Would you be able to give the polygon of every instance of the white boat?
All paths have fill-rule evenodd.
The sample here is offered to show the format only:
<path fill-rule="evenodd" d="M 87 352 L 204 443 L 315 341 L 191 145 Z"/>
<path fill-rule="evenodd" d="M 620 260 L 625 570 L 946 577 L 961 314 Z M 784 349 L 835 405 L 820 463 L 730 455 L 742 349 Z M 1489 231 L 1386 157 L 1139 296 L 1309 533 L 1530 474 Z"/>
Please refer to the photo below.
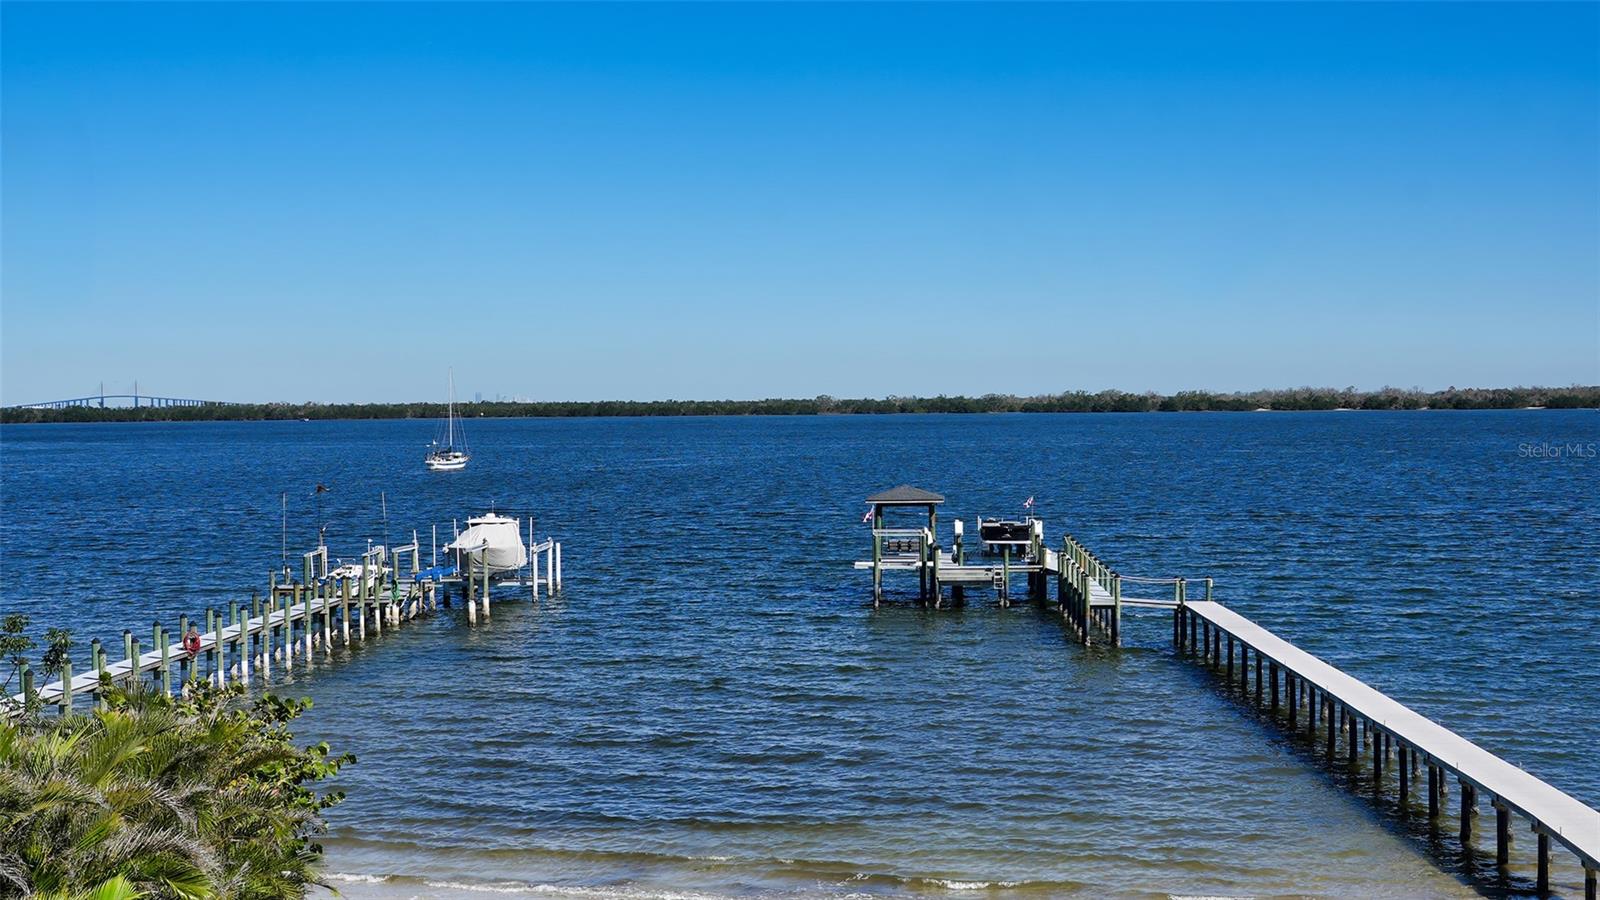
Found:
<path fill-rule="evenodd" d="M 340 559 L 341 564 L 329 571 L 325 579 L 327 583 L 336 586 L 343 581 L 350 581 L 352 594 L 358 593 L 363 586 L 370 591 L 383 585 L 387 576 L 393 570 L 387 565 L 375 565 L 369 566 L 362 562 L 345 563 Z M 377 547 L 381 555 L 383 548 Z"/>
<path fill-rule="evenodd" d="M 522 539 L 519 520 L 492 513 L 468 519 L 467 526 L 445 549 L 454 559 L 459 573 L 465 577 L 482 577 L 486 567 L 490 577 L 514 571 L 526 565 L 528 558 L 527 549 Z"/>
<path fill-rule="evenodd" d="M 471 458 L 466 446 L 465 436 L 454 410 L 453 371 L 449 374 L 445 441 L 442 446 L 436 439 L 424 460 L 428 469 L 434 471 L 451 471 L 464 469 Z M 457 446 L 457 432 L 460 432 L 460 447 Z"/>

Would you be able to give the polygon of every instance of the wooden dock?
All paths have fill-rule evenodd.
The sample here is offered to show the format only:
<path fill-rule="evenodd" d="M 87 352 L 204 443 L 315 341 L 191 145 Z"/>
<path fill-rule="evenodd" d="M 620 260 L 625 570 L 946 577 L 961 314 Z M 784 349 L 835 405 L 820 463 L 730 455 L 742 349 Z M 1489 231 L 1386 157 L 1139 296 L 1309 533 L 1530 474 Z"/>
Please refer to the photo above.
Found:
<path fill-rule="evenodd" d="M 1496 863 L 1507 866 L 1512 838 L 1511 815 L 1529 821 L 1537 841 L 1536 892 L 1548 893 L 1551 839 L 1574 852 L 1584 870 L 1586 900 L 1595 900 L 1600 869 L 1600 810 L 1596 810 L 1216 602 L 1198 601 L 1175 606 L 1175 634 L 1179 650 L 1224 673 L 1230 685 L 1237 674 L 1239 689 L 1250 697 L 1253 665 L 1253 700 L 1283 714 L 1289 731 L 1302 728 L 1314 738 L 1323 733 L 1328 762 L 1357 766 L 1370 748 L 1373 784 L 1380 791 L 1391 763 L 1401 804 L 1410 805 L 1419 768 L 1425 769 L 1427 783 L 1422 788 L 1431 821 L 1439 818 L 1451 775 L 1459 786 L 1461 842 L 1471 842 L 1480 792 L 1496 812 Z"/>
<path fill-rule="evenodd" d="M 1503 869 L 1509 865 L 1513 815 L 1529 822 L 1537 840 L 1536 892 L 1549 893 L 1551 841 L 1573 852 L 1584 870 L 1585 900 L 1596 900 L 1600 863 L 1600 812 L 1214 601 L 1212 578 L 1194 579 L 1201 597 L 1189 600 L 1189 578 L 1128 576 L 1113 569 L 1070 534 L 1062 538 L 1059 551 L 1045 547 L 1043 523 L 1027 519 L 1028 539 L 1008 548 L 1000 560 L 973 564 L 966 560 L 962 522 L 955 519 L 950 551 L 941 548 L 936 511 L 945 498 L 930 491 L 904 486 L 869 497 L 874 556 L 853 565 L 873 572 L 873 605 L 882 604 L 884 573 L 916 571 L 919 579 L 918 601 L 941 606 L 945 584 L 957 603 L 972 586 L 991 586 L 1003 607 L 1008 604 L 1010 577 L 1017 572 L 1028 576 L 1027 596 L 1046 603 L 1049 580 L 1054 579 L 1056 609 L 1081 643 L 1121 645 L 1123 609 L 1171 610 L 1171 639 L 1178 652 L 1198 659 L 1296 733 L 1302 732 L 1325 747 L 1327 762 L 1355 770 L 1370 754 L 1370 777 L 1380 792 L 1390 771 L 1404 812 L 1419 789 L 1423 793 L 1430 822 L 1439 821 L 1451 778 L 1459 785 L 1459 836 L 1464 847 L 1472 841 L 1481 793 L 1495 813 L 1496 862 Z M 900 506 L 926 509 L 927 523 L 915 529 L 884 529 L 885 513 Z M 1146 596 L 1125 596 L 1126 587 Z"/>
<path fill-rule="evenodd" d="M 179 616 L 173 631 L 157 621 L 150 625 L 148 646 L 132 629 L 123 630 L 121 658 L 113 661 L 98 637 L 89 642 L 89 669 L 75 674 L 69 657 L 55 680 L 38 686 L 28 663 L 20 665 L 21 692 L 0 700 L 0 715 L 14 715 L 29 706 L 54 706 L 64 714 L 81 700 L 97 702 L 104 687 L 141 685 L 148 675 L 153 687 L 167 693 L 182 692 L 199 681 L 218 686 L 268 681 L 275 666 L 291 672 L 297 663 L 310 668 L 317 654 L 331 658 L 335 646 L 349 647 L 451 604 L 452 588 L 464 602 L 469 625 L 488 618 L 493 587 L 527 589 L 537 602 L 541 586 L 552 596 L 562 589 L 561 544 L 551 539 L 531 544 L 531 528 L 527 569 L 492 580 L 486 567 L 481 578 L 466 579 L 439 565 L 422 570 L 418 540 L 394 548 L 370 547 L 358 562 L 330 570 L 328 548 L 322 545 L 303 554 L 300 578 L 292 578 L 287 570 L 270 575 L 267 588 L 220 610 L 212 608 L 191 623 L 187 614 Z"/>

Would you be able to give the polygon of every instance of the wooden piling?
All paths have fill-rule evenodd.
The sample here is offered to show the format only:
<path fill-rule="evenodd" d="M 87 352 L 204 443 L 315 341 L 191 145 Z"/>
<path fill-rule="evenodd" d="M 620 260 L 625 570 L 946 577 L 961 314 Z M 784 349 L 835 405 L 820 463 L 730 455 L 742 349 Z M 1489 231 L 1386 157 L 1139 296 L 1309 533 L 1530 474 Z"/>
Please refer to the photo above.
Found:
<path fill-rule="evenodd" d="M 1549 835 L 1544 829 L 1537 829 L 1537 860 L 1536 893 L 1541 896 L 1549 895 L 1549 872 L 1550 868 L 1549 853 Z"/>
<path fill-rule="evenodd" d="M 294 610 L 299 604 L 299 598 L 302 589 L 300 585 L 294 585 L 289 595 L 284 597 L 283 623 L 284 631 L 283 637 L 284 649 L 284 669 L 286 675 L 291 674 L 293 670 L 293 661 L 296 641 L 294 626 Z"/>
<path fill-rule="evenodd" d="M 154 625 L 154 640 L 161 653 L 160 670 L 160 676 L 163 693 L 170 696 L 172 689 L 170 639 L 158 621 Z"/>
<path fill-rule="evenodd" d="M 1458 779 L 1460 788 L 1460 811 L 1459 834 L 1460 842 L 1464 848 L 1469 847 L 1472 837 L 1472 820 L 1475 813 L 1475 790 L 1472 785 L 1463 779 Z"/>
<path fill-rule="evenodd" d="M 314 633 L 313 600 L 316 589 L 314 585 L 308 585 L 303 596 L 304 604 L 301 610 L 303 642 L 303 654 L 305 665 L 309 668 L 312 664 L 313 637 Z"/>
<path fill-rule="evenodd" d="M 1497 798 L 1493 803 L 1496 815 L 1496 863 L 1499 868 L 1506 868 L 1509 864 L 1509 853 L 1511 840 L 1510 825 L 1510 810 Z"/>
<path fill-rule="evenodd" d="M 249 663 L 249 648 L 246 623 L 240 616 L 240 604 L 236 601 L 230 601 L 230 625 L 237 625 L 239 630 L 234 642 L 239 658 L 239 673 L 241 683 L 248 687 L 250 674 Z"/>
<path fill-rule="evenodd" d="M 341 640 L 344 647 L 349 647 L 351 638 L 350 625 L 350 603 L 351 599 L 350 584 L 348 578 L 340 578 L 341 624 Z"/>
<path fill-rule="evenodd" d="M 487 562 L 486 556 L 482 574 L 482 586 L 481 595 L 483 607 L 482 612 L 483 617 L 486 623 L 490 616 L 490 574 Z"/>
<path fill-rule="evenodd" d="M 60 698 L 58 704 L 58 711 L 62 714 L 70 713 L 72 707 L 73 695 L 72 685 L 73 675 L 70 656 L 62 659 L 62 676 Z"/>
<path fill-rule="evenodd" d="M 1428 815 L 1430 820 L 1437 820 L 1440 813 L 1440 791 L 1441 773 L 1438 767 L 1430 760 L 1427 765 L 1428 791 Z M 1352 754 L 1354 744 L 1352 740 Z"/>

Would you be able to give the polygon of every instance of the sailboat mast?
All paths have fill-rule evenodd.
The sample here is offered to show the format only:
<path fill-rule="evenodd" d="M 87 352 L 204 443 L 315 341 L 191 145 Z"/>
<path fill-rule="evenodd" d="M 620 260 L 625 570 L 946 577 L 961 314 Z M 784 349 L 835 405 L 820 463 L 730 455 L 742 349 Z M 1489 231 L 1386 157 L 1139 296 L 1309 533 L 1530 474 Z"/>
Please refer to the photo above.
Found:
<path fill-rule="evenodd" d="M 448 370 L 448 385 L 449 383 L 447 406 L 447 448 L 453 449 L 453 424 L 454 420 L 453 403 L 453 370 Z"/>

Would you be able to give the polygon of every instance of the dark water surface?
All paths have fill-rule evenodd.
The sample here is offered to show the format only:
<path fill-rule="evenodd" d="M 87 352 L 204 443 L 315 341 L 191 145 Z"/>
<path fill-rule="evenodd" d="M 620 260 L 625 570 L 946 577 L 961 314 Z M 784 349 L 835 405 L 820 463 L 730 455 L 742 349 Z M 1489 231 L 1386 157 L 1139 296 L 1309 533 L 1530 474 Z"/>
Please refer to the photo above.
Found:
<path fill-rule="evenodd" d="M 487 506 L 528 507 L 565 543 L 566 594 L 557 600 L 498 602 L 490 623 L 468 630 L 459 607 L 295 674 L 284 689 L 316 698 L 302 730 L 361 757 L 341 779 L 350 799 L 331 814 L 330 862 L 346 895 L 444 896 L 493 891 L 623 897 L 933 893 L 1446 896 L 1531 890 L 1532 834 L 1521 833 L 1510 880 L 1494 874 L 1492 835 L 1474 856 L 1346 783 L 1168 647 L 1170 619 L 1153 611 L 1128 613 L 1125 649 L 1078 648 L 1048 611 L 974 597 L 963 610 L 924 611 L 905 593 L 875 613 L 864 574 L 849 568 L 867 549 L 862 497 L 905 481 L 947 494 L 942 520 L 1011 513 L 1031 494 L 1054 542 L 1067 527 L 1121 571 L 1216 578 L 1218 599 L 1593 805 L 1600 794 L 1600 460 L 1581 452 L 1600 440 L 1600 414 L 1590 411 L 1489 412 L 1082 415 L 470 421 L 475 458 L 465 473 L 425 473 L 420 460 L 432 422 L 307 422 L 6 427 L 0 434 L 4 513 L 0 607 L 120 645 L 120 631 L 248 595 L 280 561 L 279 492 L 290 491 L 290 554 L 314 543 L 312 485 L 322 482 L 334 554 L 350 557 L 385 535 L 378 494 L 386 492 L 391 540 Z M 1556 848 L 1558 888 L 1582 891 L 1569 853 Z"/>

